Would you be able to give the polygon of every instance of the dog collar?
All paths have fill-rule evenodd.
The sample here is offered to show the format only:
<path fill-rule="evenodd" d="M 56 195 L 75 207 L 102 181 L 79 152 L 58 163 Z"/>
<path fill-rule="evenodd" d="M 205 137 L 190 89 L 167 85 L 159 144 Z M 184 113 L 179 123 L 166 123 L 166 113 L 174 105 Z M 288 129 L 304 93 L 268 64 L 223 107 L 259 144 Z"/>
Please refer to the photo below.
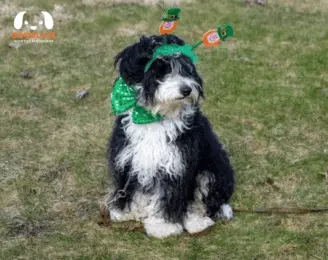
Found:
<path fill-rule="evenodd" d="M 132 88 L 120 77 L 115 81 L 111 98 L 112 111 L 116 115 L 123 113 L 133 108 L 132 115 L 132 122 L 136 124 L 147 124 L 162 121 L 162 116 L 158 114 L 155 115 L 145 108 L 137 104 L 137 95 L 136 91 Z"/>

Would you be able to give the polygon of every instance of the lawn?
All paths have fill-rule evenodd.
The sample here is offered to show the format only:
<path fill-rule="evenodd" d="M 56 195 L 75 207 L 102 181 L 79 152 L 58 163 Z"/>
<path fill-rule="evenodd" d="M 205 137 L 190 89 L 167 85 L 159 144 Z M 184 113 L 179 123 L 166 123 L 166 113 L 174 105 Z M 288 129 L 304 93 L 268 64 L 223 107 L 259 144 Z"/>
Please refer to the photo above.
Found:
<path fill-rule="evenodd" d="M 162 240 L 153 239 L 135 229 L 136 223 L 114 224 L 111 228 L 100 225 L 99 207 L 111 184 L 107 171 L 105 153 L 114 118 L 110 112 L 109 94 L 117 74 L 113 67 L 113 57 L 123 48 L 139 39 L 141 35 L 157 34 L 158 24 L 167 4 L 153 4 L 149 1 L 124 1 L 104 0 L 40 1 L 3 0 L 0 6 L 0 237 L 0 259 L 323 259 L 328 259 L 328 213 L 304 214 L 266 214 L 236 213 L 233 222 L 218 222 L 208 233 L 197 236 L 183 235 Z M 189 0 L 181 3 L 183 10 L 181 23 L 176 33 L 190 43 L 195 42 L 207 30 L 228 22 L 234 24 L 237 37 L 218 48 L 198 48 L 198 69 L 204 79 L 206 99 L 202 103 L 202 110 L 210 119 L 217 133 L 229 152 L 236 172 L 237 184 L 231 203 L 236 208 L 260 208 L 281 207 L 328 208 L 328 2 L 324 0 L 265 0 L 265 7 L 251 3 L 245 5 L 243 0 L 213 0 L 203 1 Z M 53 14 L 56 37 L 53 43 L 29 43 L 20 48 L 9 48 L 15 14 L 24 10 L 37 13 L 44 10 Z M 76 98 L 76 90 L 90 89 L 89 95 L 81 100 Z M 31 72 L 32 78 L 22 77 L 24 71 Z"/>

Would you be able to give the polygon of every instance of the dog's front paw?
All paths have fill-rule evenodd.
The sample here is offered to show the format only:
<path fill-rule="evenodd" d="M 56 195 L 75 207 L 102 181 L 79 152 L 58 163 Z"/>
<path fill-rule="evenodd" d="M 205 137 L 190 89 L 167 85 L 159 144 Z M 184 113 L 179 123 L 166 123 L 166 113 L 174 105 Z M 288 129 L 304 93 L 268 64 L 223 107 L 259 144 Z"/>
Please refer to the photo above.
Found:
<path fill-rule="evenodd" d="M 229 220 L 233 218 L 233 212 L 232 207 L 228 204 L 223 204 L 223 206 L 222 204 L 218 213 L 217 211 L 217 217 L 218 217 L 225 220 Z"/>
<path fill-rule="evenodd" d="M 131 214 L 124 212 L 120 211 L 122 210 L 116 209 L 112 209 L 109 211 L 110 217 L 110 219 L 114 222 L 119 222 L 133 220 L 134 218 Z"/>
<path fill-rule="evenodd" d="M 109 211 L 110 219 L 113 221 L 117 222 L 124 221 L 123 213 L 120 210 L 114 209 Z"/>
<path fill-rule="evenodd" d="M 203 217 L 196 215 L 189 215 L 184 221 L 184 227 L 188 233 L 192 234 L 201 232 L 210 227 L 211 225 L 212 227 L 215 223 L 211 218 L 207 217 Z"/>
<path fill-rule="evenodd" d="M 146 232 L 149 236 L 152 236 L 158 238 L 163 238 L 174 235 L 177 235 L 183 232 L 183 226 L 177 223 L 171 223 L 165 222 L 165 220 L 164 219 L 154 218 L 148 218 L 144 220 L 144 225 Z"/>

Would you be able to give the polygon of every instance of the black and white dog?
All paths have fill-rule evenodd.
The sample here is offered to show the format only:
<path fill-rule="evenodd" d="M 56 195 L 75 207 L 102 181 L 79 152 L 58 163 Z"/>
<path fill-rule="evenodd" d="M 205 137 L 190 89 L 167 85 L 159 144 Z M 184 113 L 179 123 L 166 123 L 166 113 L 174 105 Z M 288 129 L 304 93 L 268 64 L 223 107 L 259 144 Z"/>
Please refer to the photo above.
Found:
<path fill-rule="evenodd" d="M 215 223 L 211 218 L 218 217 L 229 219 L 233 216 L 231 207 L 227 204 L 234 190 L 234 172 L 230 164 L 228 156 L 212 129 L 208 119 L 199 111 L 199 101 L 203 94 L 202 80 L 198 74 L 192 61 L 185 55 L 166 56 L 157 58 L 152 64 L 148 71 L 144 72 L 146 64 L 151 59 L 155 48 L 163 44 L 163 36 L 141 37 L 139 43 L 129 46 L 116 56 L 115 65 L 119 65 L 120 77 L 138 92 L 138 103 L 154 113 L 162 114 L 163 118 L 160 122 L 145 124 L 133 124 L 130 111 L 118 116 L 108 146 L 108 158 L 110 171 L 114 179 L 115 187 L 114 197 L 121 190 L 125 190 L 125 194 L 111 203 L 107 202 L 111 219 L 115 221 L 138 220 L 143 221 L 147 234 L 156 237 L 161 238 L 181 233 L 185 230 L 190 233 L 201 232 Z M 184 41 L 173 35 L 168 35 L 166 44 L 173 44 L 184 45 Z"/>

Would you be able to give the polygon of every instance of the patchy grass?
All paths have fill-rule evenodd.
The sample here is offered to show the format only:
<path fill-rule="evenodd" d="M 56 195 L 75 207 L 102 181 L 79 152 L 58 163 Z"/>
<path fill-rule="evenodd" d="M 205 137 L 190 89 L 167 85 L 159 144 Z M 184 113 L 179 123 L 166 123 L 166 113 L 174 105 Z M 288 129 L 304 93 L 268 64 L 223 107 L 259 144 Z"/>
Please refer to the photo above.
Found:
<path fill-rule="evenodd" d="M 156 5 L 149 1 L 150 5 L 120 4 L 115 1 L 90 0 L 80 1 L 49 1 L 31 0 L 27 6 L 23 0 L 4 1 L 0 9 L 1 28 L 0 61 L 0 233 L 1 259 L 71 259 L 296 259 L 328 259 L 328 214 L 301 215 L 257 215 L 237 213 L 234 221 L 227 223 L 219 222 L 207 235 L 195 237 L 184 235 L 163 240 L 152 239 L 139 232 L 125 232 L 130 224 L 118 224 L 112 229 L 99 226 L 99 203 L 110 185 L 106 169 L 105 148 L 113 120 L 109 110 L 108 96 L 117 73 L 113 69 L 113 58 L 116 53 L 129 44 L 137 40 L 140 35 L 157 33 L 157 24 L 164 8 L 163 1 Z M 237 175 L 237 189 L 232 201 L 233 207 L 328 207 L 328 195 L 327 171 L 328 167 L 328 98 L 327 94 L 328 72 L 328 35 L 325 29 L 328 22 L 328 6 L 325 0 L 267 1 L 265 7 L 254 5 L 245 7 L 242 0 L 212 1 L 182 4 L 184 12 L 178 34 L 190 42 L 199 38 L 202 33 L 220 23 L 231 22 L 237 29 L 236 39 L 217 49 L 199 49 L 199 69 L 205 81 L 206 99 L 203 103 L 203 112 L 209 116 L 215 129 L 230 153 Z M 38 13 L 43 9 L 54 13 L 56 38 L 53 44 L 27 44 L 21 49 L 8 49 L 15 14 L 24 9 Z M 90 95 L 82 100 L 75 99 L 76 90 L 90 88 Z M 20 73 L 26 70 L 33 71 L 33 78 L 21 78 Z"/>

